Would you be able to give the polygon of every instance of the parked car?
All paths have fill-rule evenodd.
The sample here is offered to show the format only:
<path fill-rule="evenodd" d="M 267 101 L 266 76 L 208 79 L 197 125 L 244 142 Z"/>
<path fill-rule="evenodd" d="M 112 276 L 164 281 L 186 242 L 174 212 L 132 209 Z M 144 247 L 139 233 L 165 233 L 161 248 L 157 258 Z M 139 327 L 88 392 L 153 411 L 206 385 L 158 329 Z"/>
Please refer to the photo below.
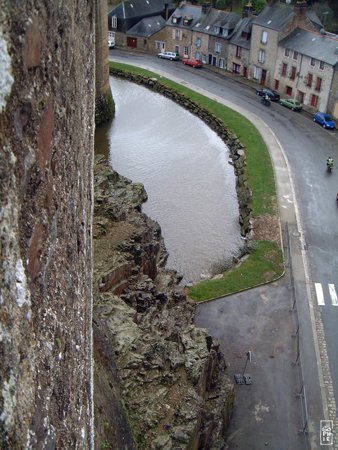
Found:
<path fill-rule="evenodd" d="M 333 129 L 336 127 L 335 123 L 331 117 L 331 116 L 325 113 L 319 112 L 318 112 L 313 115 L 313 121 L 319 124 L 324 128 L 329 129 Z"/>
<path fill-rule="evenodd" d="M 284 99 L 280 99 L 279 103 L 284 106 L 294 111 L 301 111 L 302 109 L 302 104 L 296 100 L 295 99 L 291 99 L 285 98 Z"/>
<path fill-rule="evenodd" d="M 160 58 L 172 60 L 179 60 L 179 56 L 176 53 L 172 52 L 161 52 L 159 53 L 158 54 L 159 59 Z"/>
<path fill-rule="evenodd" d="M 182 59 L 183 64 L 191 66 L 194 68 L 201 68 L 203 65 L 201 61 L 196 59 L 197 58 L 194 58 L 190 59 Z"/>
<path fill-rule="evenodd" d="M 278 92 L 274 90 L 266 88 L 256 89 L 256 94 L 262 97 L 267 95 L 271 101 L 278 101 L 280 100 L 280 96 Z"/>
<path fill-rule="evenodd" d="M 111 40 L 108 40 L 108 48 L 111 49 L 115 47 L 115 43 Z"/>

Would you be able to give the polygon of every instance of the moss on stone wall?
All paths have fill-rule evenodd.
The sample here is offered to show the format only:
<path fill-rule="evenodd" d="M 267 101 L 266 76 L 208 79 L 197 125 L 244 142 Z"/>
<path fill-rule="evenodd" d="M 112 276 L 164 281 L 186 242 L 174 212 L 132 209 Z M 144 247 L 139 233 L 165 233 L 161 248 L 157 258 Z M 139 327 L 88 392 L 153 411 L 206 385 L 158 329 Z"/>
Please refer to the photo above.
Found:
<path fill-rule="evenodd" d="M 100 125 L 111 120 L 115 114 L 115 103 L 110 89 L 104 94 L 102 94 L 96 97 L 95 114 L 95 122 L 96 126 Z"/>

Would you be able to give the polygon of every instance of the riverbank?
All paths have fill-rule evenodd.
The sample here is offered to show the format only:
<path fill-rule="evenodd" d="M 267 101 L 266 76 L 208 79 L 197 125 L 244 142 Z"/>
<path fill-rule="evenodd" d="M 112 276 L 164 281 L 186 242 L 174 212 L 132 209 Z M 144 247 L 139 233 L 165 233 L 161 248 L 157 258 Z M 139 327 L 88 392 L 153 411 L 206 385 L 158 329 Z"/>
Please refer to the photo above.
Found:
<path fill-rule="evenodd" d="M 214 279 L 206 280 L 189 288 L 189 296 L 197 301 L 202 301 L 236 292 L 276 280 L 282 275 L 284 271 L 274 177 L 268 150 L 261 136 L 253 125 L 247 119 L 236 112 L 216 102 L 181 85 L 147 70 L 118 63 L 110 63 L 110 69 L 111 73 L 143 85 L 171 99 L 198 116 L 217 133 L 229 148 L 231 153 L 237 178 L 237 190 L 240 212 L 239 220 L 242 228 L 242 234 L 245 238 L 245 246 L 241 251 L 246 255 L 245 259 L 235 258 L 230 261 L 219 261 L 218 274 Z"/>

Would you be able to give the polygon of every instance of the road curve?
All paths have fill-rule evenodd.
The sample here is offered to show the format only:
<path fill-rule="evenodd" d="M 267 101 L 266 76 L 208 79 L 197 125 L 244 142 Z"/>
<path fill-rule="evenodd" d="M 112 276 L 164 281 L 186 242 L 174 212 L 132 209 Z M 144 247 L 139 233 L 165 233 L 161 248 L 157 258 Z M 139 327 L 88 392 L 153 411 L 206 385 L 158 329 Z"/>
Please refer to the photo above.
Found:
<path fill-rule="evenodd" d="M 224 88 L 218 89 L 215 85 L 222 83 L 219 78 L 212 79 L 212 74 L 208 76 L 208 89 L 200 86 L 206 83 L 199 83 L 197 72 L 192 78 L 187 71 L 188 77 L 174 76 L 170 66 L 166 65 L 166 69 L 170 67 L 170 72 L 161 69 L 151 61 L 141 62 L 138 55 L 135 61 L 130 55 L 121 57 L 114 55 L 113 60 L 136 65 L 155 72 L 162 76 L 169 78 L 237 111 L 249 119 L 261 133 L 269 149 L 275 173 L 281 223 L 288 225 L 291 253 L 293 289 L 296 297 L 301 332 L 300 345 L 304 383 L 307 388 L 307 402 L 309 441 L 311 448 L 317 448 L 319 436 L 319 420 L 337 420 L 336 413 L 335 390 L 337 375 L 332 379 L 327 348 L 331 344 L 325 340 L 330 334 L 330 324 L 324 323 L 321 312 L 317 307 L 313 284 L 313 267 L 320 267 L 321 263 L 309 250 L 312 241 L 307 237 L 315 233 L 308 224 L 309 210 L 309 199 L 304 200 L 303 193 L 304 186 L 309 185 L 309 175 L 302 165 L 302 159 L 290 153 L 290 149 L 304 142 L 308 118 L 297 118 L 300 132 L 292 125 L 292 116 L 287 111 L 281 115 L 280 126 L 270 120 L 280 113 L 275 105 L 267 112 L 257 110 L 257 100 L 253 101 L 244 99 L 232 91 L 232 95 Z M 328 140 L 331 152 L 336 158 L 335 149 L 336 136 L 330 134 Z M 317 146 L 327 142 L 319 132 L 312 140 Z M 319 161 L 318 155 L 314 158 L 318 167 Z M 314 222 L 314 229 L 318 228 L 318 222 Z M 289 141 L 284 137 L 287 130 Z M 297 197 L 300 201 L 300 208 L 297 203 Z M 312 207 L 317 208 L 316 202 Z M 336 365 L 334 360 L 331 367 Z M 258 112 L 264 119 L 259 117 Z"/>

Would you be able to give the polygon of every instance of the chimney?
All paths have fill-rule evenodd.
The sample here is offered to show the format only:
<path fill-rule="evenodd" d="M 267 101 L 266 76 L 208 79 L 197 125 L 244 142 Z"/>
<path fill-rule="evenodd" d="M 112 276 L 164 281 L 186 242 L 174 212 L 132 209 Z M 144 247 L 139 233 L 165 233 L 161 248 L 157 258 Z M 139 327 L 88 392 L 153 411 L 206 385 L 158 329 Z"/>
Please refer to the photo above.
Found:
<path fill-rule="evenodd" d="M 244 6 L 242 14 L 242 17 L 248 17 L 252 15 L 253 14 L 253 10 L 252 1 L 250 0 L 248 0 L 248 3 Z"/>
<path fill-rule="evenodd" d="M 201 9 L 202 14 L 207 14 L 211 8 L 211 4 L 210 2 L 206 2 L 202 4 L 202 11 Z"/>
<path fill-rule="evenodd" d="M 294 12 L 300 17 L 304 17 L 307 10 L 307 1 L 305 0 L 297 0 L 294 6 Z"/>
<path fill-rule="evenodd" d="M 169 5 L 170 4 L 166 3 L 164 5 L 164 17 L 165 21 L 167 21 L 169 17 Z"/>

